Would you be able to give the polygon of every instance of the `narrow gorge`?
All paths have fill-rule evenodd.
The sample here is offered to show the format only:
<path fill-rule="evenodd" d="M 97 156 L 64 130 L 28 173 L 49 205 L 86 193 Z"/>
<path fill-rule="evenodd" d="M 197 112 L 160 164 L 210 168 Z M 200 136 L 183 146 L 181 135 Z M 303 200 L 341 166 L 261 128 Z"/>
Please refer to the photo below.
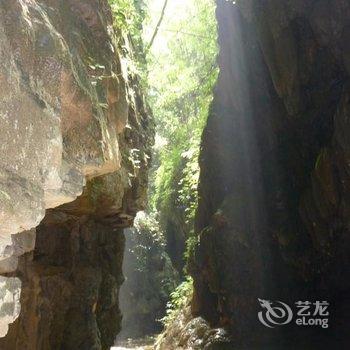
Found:
<path fill-rule="evenodd" d="M 0 0 L 0 350 L 106 350 L 112 349 L 201 350 L 345 350 L 349 348 L 350 288 L 350 82 L 350 0 Z"/>

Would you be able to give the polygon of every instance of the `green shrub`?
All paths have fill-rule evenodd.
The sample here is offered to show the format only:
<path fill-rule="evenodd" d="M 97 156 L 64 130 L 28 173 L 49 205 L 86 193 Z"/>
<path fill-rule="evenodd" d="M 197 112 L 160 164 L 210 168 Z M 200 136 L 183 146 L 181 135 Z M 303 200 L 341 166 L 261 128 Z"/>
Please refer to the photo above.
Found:
<path fill-rule="evenodd" d="M 217 78 L 218 71 L 216 63 L 217 46 L 216 37 L 215 2 L 211 0 L 189 0 L 175 16 L 166 13 L 156 40 L 147 55 L 147 60 L 149 84 L 149 99 L 156 121 L 158 138 L 163 142 L 155 147 L 156 167 L 151 175 L 150 210 L 158 213 L 158 219 L 166 237 L 171 242 L 174 238 L 174 231 L 179 230 L 178 240 L 184 231 L 186 241 L 184 255 L 185 266 L 198 240 L 194 235 L 194 219 L 198 201 L 197 191 L 199 176 L 199 168 L 198 161 L 201 137 L 206 121 L 213 94 L 213 88 Z M 145 33 L 151 38 L 157 15 L 155 19 L 146 18 Z M 148 5 L 158 4 L 154 9 L 159 10 L 161 1 L 149 0 Z M 174 228 L 170 233 L 170 239 L 167 233 L 168 227 Z M 171 256 L 172 247 L 167 247 Z M 180 260 L 177 255 L 176 263 Z"/>
<path fill-rule="evenodd" d="M 167 312 L 166 316 L 162 320 L 165 327 L 167 326 L 178 317 L 179 313 L 186 307 L 190 300 L 193 292 L 193 282 L 192 278 L 188 276 L 185 281 L 180 284 L 170 295 L 170 300 L 167 305 Z"/>

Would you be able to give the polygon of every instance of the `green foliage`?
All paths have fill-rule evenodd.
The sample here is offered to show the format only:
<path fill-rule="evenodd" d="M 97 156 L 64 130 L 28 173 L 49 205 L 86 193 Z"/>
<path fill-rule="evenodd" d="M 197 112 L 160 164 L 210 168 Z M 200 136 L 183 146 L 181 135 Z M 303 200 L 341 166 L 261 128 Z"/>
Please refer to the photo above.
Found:
<path fill-rule="evenodd" d="M 152 259 L 151 252 L 161 255 L 165 247 L 165 242 L 163 234 L 156 219 L 155 219 L 153 215 L 144 215 L 135 221 L 135 227 L 133 231 L 132 229 L 133 235 L 132 234 L 133 247 L 131 252 L 135 257 L 135 270 L 141 272 L 145 272 L 149 268 L 148 264 Z"/>
<path fill-rule="evenodd" d="M 159 319 L 163 317 L 166 312 L 166 305 L 171 293 L 179 282 L 178 273 L 173 267 L 170 259 L 165 250 L 165 242 L 163 234 L 154 216 L 142 212 L 137 215 L 135 222 L 135 227 L 125 231 L 126 241 L 123 269 L 126 280 L 121 290 L 120 298 L 124 311 L 124 318 L 123 322 L 124 330 L 124 336 L 136 338 L 149 334 L 160 331 L 161 326 Z"/>
<path fill-rule="evenodd" d="M 217 71 L 215 61 L 217 51 L 216 36 L 216 24 L 214 14 L 214 0 L 203 0 L 199 1 L 189 0 L 186 5 L 178 8 L 169 8 L 155 43 L 147 58 L 151 93 L 151 100 L 159 128 L 159 133 L 166 138 L 171 138 L 179 127 L 182 128 L 194 119 L 199 119 L 203 111 L 207 108 L 212 96 L 212 88 L 216 79 Z M 176 16 L 172 15 L 171 11 L 176 11 Z"/>
<path fill-rule="evenodd" d="M 152 108 L 156 121 L 158 137 L 164 140 L 164 144 L 155 146 L 155 168 L 151 178 L 150 207 L 151 211 L 160 213 L 161 219 L 169 215 L 175 215 L 180 218 L 173 221 L 184 222 L 190 237 L 197 203 L 197 187 L 199 175 L 198 158 L 201 134 L 208 114 L 208 109 L 212 99 L 212 92 L 217 76 L 216 56 L 217 52 L 215 10 L 215 0 L 189 0 L 185 2 L 170 1 L 156 38 L 151 48 L 147 53 L 146 64 L 139 58 L 136 71 L 143 76 L 143 84 L 148 86 L 148 100 Z M 131 37 L 132 43 L 139 48 L 138 53 L 142 52 L 143 42 L 147 45 L 154 32 L 164 0 L 109 0 L 114 15 L 116 28 Z M 139 35 L 144 27 L 143 38 Z"/>
<path fill-rule="evenodd" d="M 185 281 L 180 284 L 170 295 L 170 300 L 167 305 L 167 312 L 166 316 L 162 320 L 164 326 L 171 325 L 172 321 L 176 320 L 180 312 L 186 307 L 189 302 L 193 292 L 193 281 L 191 277 L 187 277 Z"/>
<path fill-rule="evenodd" d="M 174 268 L 166 250 L 166 232 L 167 226 L 162 224 L 170 218 L 174 226 L 180 225 L 187 238 L 183 255 L 188 261 L 199 239 L 194 234 L 193 225 L 198 199 L 197 190 L 199 175 L 198 161 L 201 137 L 206 121 L 218 72 L 216 64 L 217 45 L 216 41 L 215 0 L 205 0 L 170 1 L 160 28 L 153 44 L 145 57 L 145 50 L 154 32 L 164 0 L 108 0 L 114 17 L 114 26 L 118 34 L 118 48 L 128 61 L 128 73 L 141 76 L 141 82 L 148 90 L 148 101 L 151 106 L 156 120 L 158 141 L 155 146 L 154 163 L 154 171 L 151 177 L 150 206 L 147 214 L 139 214 L 134 228 L 127 231 L 128 237 L 124 265 L 126 280 L 124 290 L 128 312 L 125 319 L 131 326 L 137 323 L 143 324 L 153 320 L 158 320 L 167 312 L 162 321 L 165 325 L 169 325 L 189 303 L 193 290 L 193 281 L 189 276 L 175 289 L 180 277 Z M 134 147 L 123 159 L 138 169 L 143 156 L 138 149 Z M 94 62 L 90 62 L 93 70 L 105 68 Z M 170 297 L 169 301 L 165 310 L 166 302 Z"/>
<path fill-rule="evenodd" d="M 198 199 L 197 190 L 199 175 L 198 160 L 201 136 L 207 117 L 218 72 L 216 63 L 217 45 L 217 31 L 215 17 L 215 0 L 188 0 L 186 1 L 169 1 L 164 18 L 152 47 L 147 53 L 146 64 L 142 64 L 139 72 L 144 73 L 143 82 L 148 87 L 148 100 L 151 106 L 156 120 L 157 130 L 156 144 L 154 150 L 154 159 L 150 182 L 150 215 L 134 230 L 133 254 L 136 258 L 135 269 L 142 277 L 152 273 L 152 256 L 163 255 L 162 250 L 166 243 L 166 225 L 162 225 L 171 217 L 171 222 L 181 225 L 187 236 L 185 259 L 189 258 L 198 241 L 194 234 L 193 225 Z M 164 0 L 138 0 L 109 0 L 115 17 L 115 27 L 130 36 L 139 53 L 144 51 L 142 41 L 147 45 L 154 32 Z M 192 279 L 188 277 L 173 292 L 167 307 L 167 314 L 163 321 L 165 325 L 169 324 L 189 301 L 193 287 Z M 163 285 L 170 286 L 175 278 L 171 278 L 169 282 L 163 281 Z M 138 160 L 137 155 L 131 154 L 133 162 Z M 143 25 L 143 41 L 139 34 Z"/>
<path fill-rule="evenodd" d="M 117 32 L 121 33 L 119 40 L 122 48 L 126 54 L 130 54 L 128 48 L 128 44 L 133 47 L 132 54 L 134 59 L 130 59 L 128 63 L 133 68 L 128 68 L 140 76 L 145 80 L 146 63 L 145 61 L 143 40 L 142 36 L 143 24 L 146 14 L 146 8 L 143 0 L 108 0 L 111 8 L 114 19 L 114 26 Z"/>
<path fill-rule="evenodd" d="M 123 30 L 128 33 L 132 36 L 140 36 L 141 34 L 140 29 L 143 28 L 139 25 L 142 25 L 144 11 L 143 10 L 143 1 L 139 1 L 123 0 L 108 0 L 109 4 L 110 4 L 115 22 L 116 28 Z"/>
<path fill-rule="evenodd" d="M 197 204 L 197 187 L 199 174 L 198 159 L 201 133 L 205 124 L 209 106 L 211 102 L 213 87 L 217 77 L 216 56 L 217 50 L 216 37 L 215 6 L 213 0 L 203 0 L 199 1 L 189 0 L 185 6 L 169 9 L 153 47 L 147 58 L 149 74 L 150 90 L 150 100 L 156 120 L 158 135 L 167 142 L 163 146 L 158 148 L 159 153 L 160 165 L 155 175 L 155 187 L 151 202 L 152 207 L 163 213 L 170 213 L 177 209 L 183 216 L 190 232 Z M 177 16 L 171 16 L 172 11 L 176 11 Z"/>
<path fill-rule="evenodd" d="M 165 251 L 165 241 L 163 233 L 154 215 L 142 212 L 138 214 L 134 227 L 127 232 L 130 236 L 130 246 L 128 250 L 129 254 L 133 257 L 133 263 L 132 272 L 133 278 L 137 280 L 138 286 L 143 282 L 144 288 L 147 284 L 152 283 L 148 287 L 149 290 L 156 289 L 153 293 L 157 292 L 162 296 L 164 300 L 168 299 L 170 293 L 175 287 L 178 281 L 178 277 L 176 272 L 172 266 L 169 258 Z"/>
<path fill-rule="evenodd" d="M 195 248 L 199 242 L 199 237 L 196 235 L 193 234 L 189 236 L 186 241 L 186 249 L 184 255 L 185 259 L 188 265 L 188 263 L 190 258 L 193 256 Z M 186 267 L 187 269 L 187 266 Z"/>

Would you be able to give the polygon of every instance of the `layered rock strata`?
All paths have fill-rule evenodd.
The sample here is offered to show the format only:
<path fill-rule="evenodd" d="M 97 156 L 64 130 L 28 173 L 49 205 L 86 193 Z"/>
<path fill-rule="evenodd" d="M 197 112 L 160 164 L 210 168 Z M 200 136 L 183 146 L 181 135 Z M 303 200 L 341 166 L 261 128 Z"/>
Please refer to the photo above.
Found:
<path fill-rule="evenodd" d="M 153 139 L 153 123 L 140 88 L 139 80 L 127 63 L 133 60 L 132 49 L 127 37 L 115 26 L 107 0 L 45 0 L 21 1 L 5 0 L 0 2 L 0 141 L 0 268 L 1 274 L 0 335 L 5 336 L 9 323 L 17 319 L 0 345 L 1 349 L 106 349 L 111 345 L 120 325 L 120 314 L 118 306 L 118 290 L 122 280 L 121 266 L 124 242 L 122 228 L 131 226 L 137 211 L 146 207 L 147 171 Z"/>

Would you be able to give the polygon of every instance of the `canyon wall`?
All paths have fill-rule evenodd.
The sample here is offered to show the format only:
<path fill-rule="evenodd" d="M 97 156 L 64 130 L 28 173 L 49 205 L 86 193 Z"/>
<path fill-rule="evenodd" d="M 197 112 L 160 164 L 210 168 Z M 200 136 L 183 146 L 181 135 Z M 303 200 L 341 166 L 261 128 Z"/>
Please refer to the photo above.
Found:
<path fill-rule="evenodd" d="M 132 44 L 114 22 L 107 0 L 2 0 L 0 4 L 0 149 L 0 292 L 0 335 L 7 337 L 0 339 L 0 349 L 109 349 L 120 327 L 121 317 L 118 305 L 118 292 L 123 279 L 121 268 L 124 246 L 123 228 L 131 226 L 136 212 L 146 206 L 147 176 L 154 130 L 152 119 L 140 87 L 139 79 L 128 63 L 134 61 Z"/>
<path fill-rule="evenodd" d="M 201 170 L 196 228 L 200 238 L 191 266 L 195 289 L 192 304 L 192 315 L 205 317 L 212 327 L 222 327 L 230 333 L 232 343 L 228 348 L 287 349 L 346 348 L 350 344 L 345 326 L 349 321 L 350 241 L 349 237 L 350 213 L 350 126 L 349 122 L 350 26 L 350 2 L 341 0 L 292 1 L 284 0 L 253 0 L 231 1 L 217 0 L 220 53 L 218 59 L 220 73 L 210 114 L 203 134 L 200 161 Z M 313 327 L 299 327 L 291 324 L 272 330 L 258 322 L 258 312 L 262 310 L 259 299 L 284 301 L 294 308 L 297 301 L 326 301 L 330 303 L 329 328 Z"/>

